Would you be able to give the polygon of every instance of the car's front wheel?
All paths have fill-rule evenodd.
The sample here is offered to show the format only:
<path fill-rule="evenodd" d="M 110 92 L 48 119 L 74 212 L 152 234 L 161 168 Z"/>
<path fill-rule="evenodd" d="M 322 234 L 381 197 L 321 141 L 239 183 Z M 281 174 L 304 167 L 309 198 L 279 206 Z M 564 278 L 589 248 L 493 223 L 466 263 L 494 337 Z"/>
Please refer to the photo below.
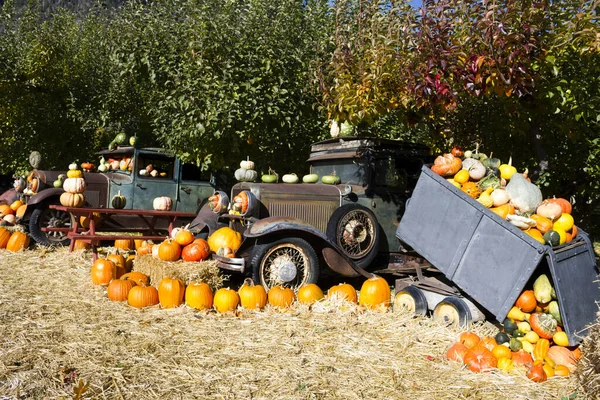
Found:
<path fill-rule="evenodd" d="M 254 281 L 263 285 L 267 290 L 278 285 L 289 287 L 295 290 L 304 285 L 310 283 L 314 283 L 318 282 L 319 272 L 318 258 L 315 251 L 309 243 L 300 238 L 284 238 L 257 245 L 254 248 L 250 260 L 252 271 L 252 276 Z"/>
<path fill-rule="evenodd" d="M 49 208 L 47 204 L 39 204 L 32 212 L 29 221 L 29 232 L 31 237 L 39 244 L 47 246 L 64 246 L 70 244 L 70 239 L 67 239 L 67 231 L 42 231 L 43 228 L 71 228 L 71 219 L 69 213 L 62 211 Z"/>

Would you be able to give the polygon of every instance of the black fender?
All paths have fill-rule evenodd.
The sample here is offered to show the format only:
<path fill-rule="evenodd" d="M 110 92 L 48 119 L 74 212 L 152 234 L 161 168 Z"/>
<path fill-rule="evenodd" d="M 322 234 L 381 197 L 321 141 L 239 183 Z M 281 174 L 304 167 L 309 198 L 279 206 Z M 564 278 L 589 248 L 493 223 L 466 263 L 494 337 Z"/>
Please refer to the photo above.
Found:
<path fill-rule="evenodd" d="M 360 275 L 368 278 L 372 275 L 360 267 L 343 253 L 337 246 L 337 245 L 329 240 L 326 235 L 311 225 L 300 219 L 289 217 L 269 217 L 254 222 L 243 234 L 244 240 L 239 250 L 243 251 L 254 245 L 261 238 L 274 236 L 278 237 L 285 236 L 289 236 L 300 237 L 306 240 L 313 246 L 316 251 L 321 253 L 329 268 L 338 273 L 346 277 L 356 277 Z"/>
<path fill-rule="evenodd" d="M 224 226 L 228 226 L 228 224 L 221 222 L 220 219 L 221 218 L 220 214 L 216 213 L 209 207 L 208 203 L 205 203 L 201 208 L 197 215 L 190 224 L 188 228 L 191 232 L 197 235 L 204 232 L 210 235 L 215 231 L 220 228 Z"/>
<path fill-rule="evenodd" d="M 27 204 L 29 206 L 35 206 L 44 202 L 50 198 L 59 198 L 64 191 L 62 188 L 47 188 L 40 192 L 35 194 L 28 199 Z"/>

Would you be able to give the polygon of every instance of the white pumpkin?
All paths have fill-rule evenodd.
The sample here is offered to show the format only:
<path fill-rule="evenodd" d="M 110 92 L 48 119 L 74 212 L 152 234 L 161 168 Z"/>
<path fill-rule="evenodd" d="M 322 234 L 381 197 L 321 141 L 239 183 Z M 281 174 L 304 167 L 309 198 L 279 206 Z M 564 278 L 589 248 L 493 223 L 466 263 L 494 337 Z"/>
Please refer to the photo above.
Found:
<path fill-rule="evenodd" d="M 164 196 L 160 196 L 162 197 L 158 197 L 153 200 L 153 207 L 155 210 L 164 211 L 170 211 L 172 208 L 173 204 L 171 198 Z"/>
<path fill-rule="evenodd" d="M 234 173 L 234 175 L 237 180 L 241 182 L 250 182 L 255 181 L 258 175 L 257 171 L 242 168 L 238 168 Z"/>
<path fill-rule="evenodd" d="M 154 168 L 151 172 L 150 170 L 150 176 L 155 177 L 157 177 L 159 175 L 159 171 L 155 169 Z"/>
<path fill-rule="evenodd" d="M 248 170 L 254 170 L 256 164 L 248 159 L 240 162 L 240 168 Z"/>
<path fill-rule="evenodd" d="M 503 205 L 509 202 L 510 200 L 510 195 L 504 189 L 498 188 L 494 190 L 493 190 L 490 196 L 493 202 L 493 206 L 496 207 Z"/>
<path fill-rule="evenodd" d="M 65 191 L 71 193 L 81 193 L 85 192 L 86 188 L 86 183 L 84 179 L 82 178 L 68 178 L 66 179 L 65 179 L 62 186 Z"/>
<path fill-rule="evenodd" d="M 298 176 L 294 173 L 290 173 L 292 174 L 284 174 L 282 178 L 282 181 L 285 183 L 297 183 L 299 180 Z"/>
<path fill-rule="evenodd" d="M 8 214 L 3 217 L 3 220 L 12 225 L 14 225 L 16 222 L 16 218 L 14 214 Z"/>
<path fill-rule="evenodd" d="M 70 170 L 74 170 L 78 169 L 78 164 L 76 163 L 71 163 L 70 165 L 69 163 L 68 169 Z"/>

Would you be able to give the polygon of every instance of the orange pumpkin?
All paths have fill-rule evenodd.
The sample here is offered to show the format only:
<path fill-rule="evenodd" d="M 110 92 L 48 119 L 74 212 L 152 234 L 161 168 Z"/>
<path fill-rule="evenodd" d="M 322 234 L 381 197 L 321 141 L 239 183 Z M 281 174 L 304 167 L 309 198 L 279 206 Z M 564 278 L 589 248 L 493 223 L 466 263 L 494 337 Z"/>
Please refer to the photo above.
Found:
<path fill-rule="evenodd" d="M 510 349 L 504 345 L 498 344 L 492 349 L 492 353 L 496 359 L 504 358 L 511 359 L 512 357 L 512 353 Z"/>
<path fill-rule="evenodd" d="M 476 199 L 478 198 L 481 192 L 478 184 L 474 182 L 469 182 L 464 183 L 461 187 L 461 190 L 466 194 L 471 197 L 471 198 Z"/>
<path fill-rule="evenodd" d="M 283 308 L 287 308 L 293 303 L 295 299 L 295 295 L 292 289 L 279 286 L 273 286 L 268 292 L 268 301 L 271 306 Z"/>
<path fill-rule="evenodd" d="M 137 285 L 132 288 L 129 292 L 127 301 L 130 306 L 137 308 L 142 308 L 155 305 L 159 303 L 158 292 L 156 288 L 152 286 Z"/>
<path fill-rule="evenodd" d="M 386 308 L 390 307 L 391 293 L 388 282 L 383 278 L 375 275 L 364 282 L 363 283 L 359 295 L 359 304 L 367 308 L 372 309 L 382 306 Z"/>
<path fill-rule="evenodd" d="M 23 217 L 25 214 L 27 209 L 27 205 L 26 204 L 22 204 L 16 211 L 15 214 L 17 218 L 23 218 Z"/>
<path fill-rule="evenodd" d="M 533 365 L 532 365 L 527 373 L 527 377 L 531 380 L 535 382 L 543 382 L 547 380 L 547 375 L 543 367 L 543 364 L 535 364 Z"/>
<path fill-rule="evenodd" d="M 243 191 L 234 197 L 233 202 L 232 208 L 233 210 L 241 213 L 241 214 L 245 214 L 248 210 L 249 203 L 249 199 L 248 195 L 246 191 Z"/>
<path fill-rule="evenodd" d="M 576 368 L 577 360 L 573 353 L 567 348 L 562 346 L 554 345 L 549 348 L 547 352 L 547 357 L 551 360 L 557 365 L 563 365 L 567 367 L 572 372 L 574 372 Z"/>
<path fill-rule="evenodd" d="M 164 261 L 175 261 L 179 259 L 181 255 L 181 248 L 178 243 L 171 239 L 167 239 L 161 243 L 158 248 L 158 258 Z"/>
<path fill-rule="evenodd" d="M 533 359 L 530 353 L 529 353 L 522 349 L 519 350 L 515 352 L 512 352 L 512 358 L 513 364 L 517 367 L 522 367 L 526 369 L 529 369 L 532 364 L 533 366 Z"/>
<path fill-rule="evenodd" d="M 496 340 L 492 337 L 487 336 L 482 338 L 479 344 L 485 347 L 489 350 L 492 351 L 495 346 L 497 345 Z"/>
<path fill-rule="evenodd" d="M 14 212 L 16 212 L 24 203 L 20 200 L 16 200 L 10 205 L 10 209 Z"/>
<path fill-rule="evenodd" d="M 184 261 L 191 262 L 196 262 L 200 261 L 205 260 L 209 257 L 210 251 L 208 245 L 205 241 L 204 244 L 200 242 L 193 242 L 187 245 L 183 248 L 181 256 Z"/>
<path fill-rule="evenodd" d="M 160 305 L 164 308 L 170 308 L 177 307 L 183 303 L 184 297 L 185 287 L 183 283 L 179 279 L 169 278 L 163 278 L 160 282 L 158 286 L 158 291 L 159 301 Z"/>
<path fill-rule="evenodd" d="M 352 285 L 345 283 L 341 283 L 337 285 L 330 288 L 327 293 L 327 296 L 332 298 L 337 297 L 344 299 L 352 303 L 356 304 L 358 300 L 358 296 L 357 295 L 356 290 Z"/>
<path fill-rule="evenodd" d="M 533 290 L 526 290 L 521 293 L 516 302 L 515 306 L 525 313 L 530 313 L 536 309 L 537 303 Z"/>
<path fill-rule="evenodd" d="M 570 370 L 567 366 L 559 364 L 558 363 L 554 369 L 554 373 L 556 377 L 557 376 L 566 377 L 570 375 Z"/>
<path fill-rule="evenodd" d="M 229 247 L 235 252 L 241 244 L 242 240 L 241 234 L 228 227 L 222 227 L 209 236 L 208 241 L 209 247 L 212 252 L 217 253 L 220 248 Z"/>
<path fill-rule="evenodd" d="M 21 250 L 25 249 L 29 246 L 30 242 L 30 237 L 26 233 L 18 231 L 14 231 L 10 237 L 6 245 L 6 249 L 13 252 L 17 252 Z"/>
<path fill-rule="evenodd" d="M 131 280 L 135 283 L 137 284 L 141 284 L 145 286 L 148 286 L 150 280 L 148 276 L 140 272 L 136 271 L 132 271 L 125 274 L 121 276 L 121 279 L 127 279 Z"/>
<path fill-rule="evenodd" d="M 128 279 L 112 279 L 107 288 L 107 296 L 110 300 L 115 301 L 127 301 L 129 291 L 137 284 L 133 281 Z"/>
<path fill-rule="evenodd" d="M 464 362 L 471 371 L 476 372 L 480 372 L 489 370 L 497 367 L 497 360 L 491 351 L 485 347 L 481 345 L 477 345 L 472 348 L 468 350 L 464 357 Z"/>
<path fill-rule="evenodd" d="M 459 342 L 463 343 L 468 349 L 469 349 L 479 344 L 481 340 L 479 336 L 475 333 L 466 331 L 467 332 L 462 332 L 459 336 Z"/>
<path fill-rule="evenodd" d="M 91 248 L 90 244 L 81 240 L 76 240 L 74 244 L 73 250 L 87 250 Z"/>
<path fill-rule="evenodd" d="M 126 271 L 126 262 L 125 257 L 121 255 L 116 253 L 110 253 L 112 254 L 107 255 L 107 259 L 111 261 L 115 264 L 115 278 L 117 279 L 129 271 Z"/>
<path fill-rule="evenodd" d="M 460 342 L 456 342 L 447 350 L 446 355 L 446 359 L 462 363 L 464 362 L 464 357 L 468 350 L 469 350 L 465 345 Z"/>
<path fill-rule="evenodd" d="M 6 248 L 7 245 L 11 236 L 11 232 L 6 229 L 2 227 L 0 227 L 0 249 L 2 249 Z"/>
<path fill-rule="evenodd" d="M 175 236 L 174 239 L 179 245 L 183 247 L 188 245 L 194 241 L 194 237 L 192 233 L 189 231 L 185 229 L 180 229 Z"/>
<path fill-rule="evenodd" d="M 550 203 L 552 203 L 560 205 L 563 214 L 564 213 L 571 214 L 572 210 L 572 206 L 570 202 L 566 199 L 562 198 L 549 198 L 549 199 L 544 200 Z"/>
<path fill-rule="evenodd" d="M 213 304 L 213 293 L 209 285 L 203 282 L 192 282 L 186 287 L 185 294 L 185 302 L 188 306 L 199 310 L 208 309 L 212 308 Z"/>
<path fill-rule="evenodd" d="M 491 211 L 498 215 L 503 219 L 506 219 L 509 214 L 514 214 L 515 212 L 514 206 L 508 203 L 505 204 L 497 207 L 494 207 L 490 208 L 490 212 Z"/>
<path fill-rule="evenodd" d="M 213 299 L 213 303 L 216 310 L 221 313 L 227 312 L 236 310 L 239 304 L 240 299 L 238 294 L 236 291 L 229 288 L 219 288 L 215 294 Z"/>
<path fill-rule="evenodd" d="M 324 297 L 323 291 L 314 283 L 309 283 L 311 284 L 306 284 L 302 286 L 298 290 L 297 297 L 299 302 L 305 304 L 312 304 Z"/>
<path fill-rule="evenodd" d="M 238 292 L 240 299 L 241 306 L 247 309 L 261 309 L 266 306 L 267 302 L 267 293 L 262 285 L 255 285 L 253 279 L 247 278 L 239 289 Z"/>
<path fill-rule="evenodd" d="M 122 250 L 131 250 L 135 248 L 135 244 L 133 239 L 117 239 L 116 241 L 115 239 L 114 247 L 115 247 Z"/>
<path fill-rule="evenodd" d="M 116 275 L 116 266 L 114 262 L 108 259 L 98 258 L 92 266 L 91 271 L 91 280 L 94 285 L 108 285 L 112 279 L 114 279 Z"/>
<path fill-rule="evenodd" d="M 14 213 L 10 206 L 7 204 L 0 204 L 0 214 L 3 215 L 7 215 L 12 214 Z"/>

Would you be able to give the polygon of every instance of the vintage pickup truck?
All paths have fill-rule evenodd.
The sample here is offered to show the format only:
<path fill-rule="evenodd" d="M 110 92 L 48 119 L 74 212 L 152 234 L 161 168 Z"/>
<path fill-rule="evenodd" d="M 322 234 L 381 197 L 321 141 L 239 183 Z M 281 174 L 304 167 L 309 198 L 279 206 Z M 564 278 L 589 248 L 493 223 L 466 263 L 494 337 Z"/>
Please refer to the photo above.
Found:
<path fill-rule="evenodd" d="M 85 200 L 89 207 L 111 207 L 111 199 L 120 192 L 127 200 L 124 208 L 143 209 L 153 209 L 153 198 L 160 196 L 169 196 L 173 201 L 173 210 L 197 213 L 215 189 L 216 179 L 214 175 L 201 171 L 196 165 L 184 163 L 176 156 L 157 148 L 138 148 L 127 146 L 99 152 L 98 157 L 118 162 L 124 159 L 131 159 L 131 168 L 117 168 L 109 169 L 105 172 L 84 172 L 86 183 Z M 70 215 L 62 211 L 50 209 L 47 205 L 59 203 L 59 198 L 64 189 L 54 187 L 53 183 L 64 171 L 33 170 L 27 180 L 35 182 L 36 192 L 29 195 L 24 194 L 24 186 L 17 181 L 14 188 L 8 190 L 0 196 L 0 200 L 10 203 L 23 197 L 28 207 L 21 223 L 28 227 L 31 237 L 38 243 L 44 245 L 64 245 L 69 243 L 66 234 L 72 223 Z M 108 222 L 133 228 L 140 222 L 134 218 L 124 216 L 114 218 Z M 149 165 L 163 173 L 153 176 L 144 172 Z"/>

